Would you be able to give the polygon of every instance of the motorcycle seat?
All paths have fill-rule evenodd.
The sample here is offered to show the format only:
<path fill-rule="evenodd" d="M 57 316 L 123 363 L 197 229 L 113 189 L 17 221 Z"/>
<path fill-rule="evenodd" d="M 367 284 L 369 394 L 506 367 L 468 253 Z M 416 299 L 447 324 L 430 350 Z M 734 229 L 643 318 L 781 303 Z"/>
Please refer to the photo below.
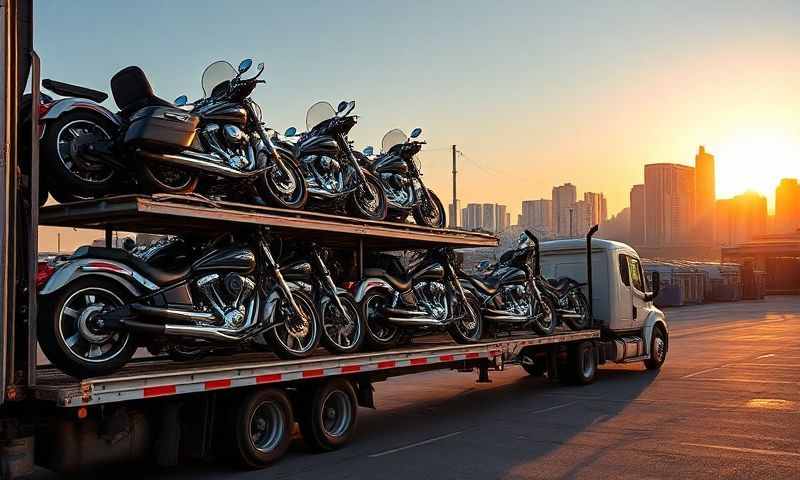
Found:
<path fill-rule="evenodd" d="M 492 276 L 487 276 L 480 278 L 472 276 L 468 276 L 467 279 L 473 286 L 487 295 L 494 295 L 498 290 L 500 286 L 500 279 Z"/>
<path fill-rule="evenodd" d="M 129 66 L 116 73 L 111 79 L 111 89 L 115 102 L 120 110 L 120 114 L 124 117 L 128 117 L 135 112 L 145 107 L 155 106 L 176 107 L 173 103 L 156 96 L 144 72 L 137 66 Z"/>
<path fill-rule="evenodd" d="M 179 267 L 166 269 L 155 267 L 137 258 L 126 251 L 118 248 L 112 248 L 88 246 L 78 248 L 72 257 L 75 258 L 90 258 L 94 259 L 115 261 L 123 264 L 152 281 L 159 286 L 167 285 L 183 279 L 188 276 L 191 270 L 191 264 L 187 262 Z"/>
<path fill-rule="evenodd" d="M 393 275 L 382 269 L 376 268 L 366 268 L 364 272 L 365 276 L 379 278 L 384 280 L 394 288 L 402 292 L 410 289 L 413 283 L 413 279 L 406 276 L 401 277 Z"/>

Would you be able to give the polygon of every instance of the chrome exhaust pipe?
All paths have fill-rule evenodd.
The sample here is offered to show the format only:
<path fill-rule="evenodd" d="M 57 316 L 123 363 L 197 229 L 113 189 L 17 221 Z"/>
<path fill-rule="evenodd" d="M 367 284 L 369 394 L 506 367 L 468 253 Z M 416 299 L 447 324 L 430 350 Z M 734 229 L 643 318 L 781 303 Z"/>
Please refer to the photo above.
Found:
<path fill-rule="evenodd" d="M 407 327 L 443 327 L 449 324 L 430 317 L 422 318 L 389 317 L 388 316 L 385 320 L 390 323 L 395 325 Z"/>
<path fill-rule="evenodd" d="M 154 307 L 135 303 L 130 305 L 132 310 L 144 315 L 183 321 L 188 322 L 213 322 L 217 321 L 217 317 L 213 313 L 182 310 L 175 309 Z"/>
<path fill-rule="evenodd" d="M 425 317 L 429 315 L 427 312 L 416 310 L 410 310 L 400 309 L 388 307 L 384 307 L 383 312 L 389 316 L 404 317 L 412 317 L 410 318 L 419 317 Z"/>
<path fill-rule="evenodd" d="M 164 327 L 164 334 L 170 336 L 195 337 L 225 342 L 237 342 L 242 340 L 250 334 L 250 329 L 246 327 L 239 329 L 234 329 L 215 327 L 166 324 Z"/>
<path fill-rule="evenodd" d="M 157 161 L 161 161 L 179 166 L 201 170 L 225 177 L 240 179 L 250 178 L 260 174 L 267 170 L 270 167 L 251 171 L 240 171 L 223 164 L 221 159 L 213 155 L 185 150 L 178 154 L 155 153 L 144 150 L 138 150 L 139 154 Z"/>
<path fill-rule="evenodd" d="M 584 318 L 583 317 L 583 315 L 574 313 L 563 313 L 559 312 L 558 315 L 563 318 L 576 319 Z"/>
<path fill-rule="evenodd" d="M 482 319 L 499 322 L 519 323 L 523 323 L 528 321 L 530 317 L 524 316 L 502 315 L 484 315 Z"/>

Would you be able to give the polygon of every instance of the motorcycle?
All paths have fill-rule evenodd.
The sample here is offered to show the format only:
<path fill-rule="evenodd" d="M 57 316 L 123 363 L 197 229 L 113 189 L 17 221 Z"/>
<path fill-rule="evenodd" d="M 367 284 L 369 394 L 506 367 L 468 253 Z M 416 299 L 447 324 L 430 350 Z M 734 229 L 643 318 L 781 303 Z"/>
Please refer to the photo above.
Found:
<path fill-rule="evenodd" d="M 487 330 L 492 331 L 500 327 L 517 330 L 532 328 L 539 335 L 551 335 L 557 327 L 556 306 L 550 296 L 543 294 L 535 277 L 533 262 L 536 251 L 529 237 L 530 233 L 526 231 L 521 237 L 517 247 L 504 253 L 496 264 L 492 266 L 481 276 L 469 275 L 462 271 L 458 273 L 467 288 L 479 298 L 483 317 L 491 325 Z"/>
<path fill-rule="evenodd" d="M 308 131 L 297 139 L 296 143 L 286 142 L 281 144 L 284 150 L 291 153 L 298 160 L 308 186 L 309 195 L 316 207 L 323 210 L 346 211 L 352 215 L 372 220 L 382 220 L 386 217 L 387 207 L 386 197 L 378 179 L 364 167 L 359 164 L 347 135 L 357 121 L 357 117 L 350 114 L 356 105 L 354 101 L 346 102 L 342 101 L 335 112 L 328 102 L 318 102 L 309 108 L 306 120 Z M 284 135 L 288 138 L 297 137 L 297 130 L 291 126 Z"/>
<path fill-rule="evenodd" d="M 39 293 L 40 303 L 38 326 L 40 344 L 47 357 L 63 371 L 80 378 L 110 374 L 126 364 L 139 346 L 146 346 L 151 353 L 166 352 L 176 359 L 195 358 L 214 349 L 249 346 L 261 349 L 268 347 L 281 358 L 294 359 L 308 357 L 320 341 L 321 328 L 312 300 L 302 292 L 291 290 L 271 252 L 268 238 L 264 230 L 258 229 L 239 242 L 227 233 L 213 241 L 195 242 L 188 255 L 150 253 L 150 262 L 121 249 L 84 246 L 80 248 L 53 272 Z M 168 263 L 169 256 L 186 259 L 180 263 Z M 164 248 L 176 248 L 168 243 Z"/>
<path fill-rule="evenodd" d="M 296 252 L 303 252 L 297 259 L 282 266 L 283 275 L 286 281 L 297 285 L 311 294 L 322 326 L 322 344 L 333 353 L 354 353 L 362 346 L 365 336 L 365 325 L 353 296 L 346 290 L 336 286 L 334 275 L 326 264 L 335 262 L 329 249 L 323 248 L 313 242 L 301 245 Z"/>
<path fill-rule="evenodd" d="M 397 344 L 403 336 L 431 330 L 447 330 L 457 343 L 465 344 L 480 341 L 483 325 L 478 298 L 471 292 L 463 288 L 455 274 L 455 252 L 449 248 L 435 248 L 425 251 L 410 269 L 405 269 L 396 257 L 384 254 L 371 258 L 364 272 L 364 279 L 354 286 L 355 298 L 359 303 L 367 329 L 367 341 L 373 348 L 386 348 Z"/>
<path fill-rule="evenodd" d="M 393 129 L 386 133 L 382 140 L 381 154 L 372 158 L 374 150 L 371 146 L 366 147 L 363 152 L 368 168 L 381 183 L 388 202 L 388 218 L 402 222 L 411 214 L 417 224 L 435 228 L 444 228 L 446 224 L 446 216 L 444 206 L 436 194 L 425 186 L 421 178 L 422 174 L 415 157 L 426 142 L 416 140 L 422 133 L 421 128 L 415 128 L 409 138 L 401 129 Z"/>
<path fill-rule="evenodd" d="M 245 80 L 241 77 L 252 67 L 252 60 L 247 59 L 240 63 L 238 71 L 225 61 L 214 62 L 205 69 L 202 80 L 204 98 L 190 105 L 184 95 L 173 103 L 156 97 L 143 71 L 135 66 L 125 68 L 111 78 L 111 90 L 120 112 L 115 114 L 92 100 L 69 98 L 43 104 L 41 121 L 44 125 L 41 147 L 43 168 L 53 177 L 47 182 L 55 199 L 68 200 L 97 197 L 120 191 L 120 184 L 154 193 L 186 194 L 198 190 L 205 195 L 228 196 L 235 192 L 246 199 L 262 204 L 268 202 L 283 208 L 299 209 L 304 206 L 307 194 L 300 170 L 294 162 L 276 150 L 261 120 L 261 110 L 249 96 L 260 80 L 265 67 L 260 63 L 256 75 Z"/>

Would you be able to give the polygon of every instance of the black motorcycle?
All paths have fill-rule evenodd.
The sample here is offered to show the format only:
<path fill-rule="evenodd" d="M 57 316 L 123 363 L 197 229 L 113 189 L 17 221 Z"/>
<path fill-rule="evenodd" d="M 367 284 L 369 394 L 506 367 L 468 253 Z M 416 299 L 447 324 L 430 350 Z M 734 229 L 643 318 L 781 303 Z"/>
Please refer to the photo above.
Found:
<path fill-rule="evenodd" d="M 367 329 L 367 342 L 374 348 L 386 348 L 397 344 L 403 337 L 432 330 L 447 330 L 456 342 L 465 344 L 480 341 L 483 325 L 478 298 L 471 292 L 463 288 L 456 275 L 454 250 L 447 248 L 435 248 L 423 252 L 407 270 L 395 256 L 386 254 L 376 255 L 370 258 L 364 273 L 365 278 L 355 286 L 355 298 L 359 303 Z"/>
<path fill-rule="evenodd" d="M 318 102 L 309 108 L 306 120 L 308 131 L 300 136 L 294 145 L 289 140 L 279 144 L 279 149 L 289 152 L 297 159 L 303 172 L 308 188 L 310 203 L 314 208 L 330 211 L 345 212 L 351 215 L 372 220 L 382 220 L 386 217 L 387 205 L 386 197 L 378 179 L 358 162 L 347 134 L 357 122 L 357 117 L 351 114 L 356 102 L 340 102 L 337 112 L 328 102 Z M 292 127 L 286 131 L 286 138 L 296 137 L 296 129 Z"/>
<path fill-rule="evenodd" d="M 249 58 L 240 64 L 238 71 L 225 61 L 215 62 L 205 69 L 202 81 L 205 97 L 191 106 L 184 95 L 173 103 L 156 97 L 142 69 L 134 66 L 123 69 L 111 78 L 111 90 L 120 112 L 115 114 L 93 101 L 101 98 L 68 98 L 44 103 L 41 109 L 44 132 L 41 141 L 41 155 L 46 185 L 56 200 L 68 201 L 130 191 L 182 194 L 198 191 L 204 195 L 232 197 L 263 204 L 267 202 L 283 208 L 302 208 L 308 195 L 298 165 L 274 148 L 261 120 L 261 110 L 249 96 L 257 85 L 264 68 L 262 63 L 256 75 L 245 80 L 242 76 L 253 64 Z M 77 92 L 72 86 L 61 93 Z"/>
<path fill-rule="evenodd" d="M 270 250 L 268 238 L 261 229 L 246 235 L 243 242 L 228 234 L 211 241 L 195 242 L 190 249 L 151 255 L 147 261 L 122 249 L 91 247 L 81 247 L 53 273 L 41 290 L 38 326 L 40 344 L 47 357 L 58 367 L 68 373 L 81 378 L 109 374 L 121 368 L 132 356 L 139 346 L 145 346 L 153 353 L 166 352 L 178 359 L 193 358 L 216 348 L 250 346 L 263 349 L 266 345 L 283 359 L 307 358 L 319 343 L 321 330 L 312 299 L 303 293 L 291 290 Z"/>
<path fill-rule="evenodd" d="M 524 330 L 530 328 L 542 335 L 549 335 L 553 333 L 558 323 L 556 305 L 552 298 L 541 291 L 540 282 L 536 282 L 535 261 L 536 249 L 531 241 L 534 236 L 526 231 L 516 248 L 505 252 L 496 264 L 492 266 L 483 275 L 470 275 L 459 271 L 459 275 L 464 281 L 465 285 L 479 298 L 484 320 L 491 323 L 487 331 L 502 329 Z"/>
<path fill-rule="evenodd" d="M 437 228 L 444 228 L 446 224 L 446 216 L 444 206 L 436 194 L 425 186 L 421 178 L 422 174 L 416 156 L 426 142 L 415 140 L 423 131 L 416 127 L 408 138 L 403 131 L 396 129 L 391 130 L 385 134 L 382 140 L 381 154 L 373 158 L 373 147 L 366 147 L 363 152 L 367 167 L 380 181 L 388 201 L 388 219 L 404 222 L 410 213 L 417 224 Z"/>
<path fill-rule="evenodd" d="M 339 266 L 331 251 L 312 242 L 308 244 L 301 244 L 296 250 L 293 261 L 285 262 L 282 268 L 284 279 L 309 292 L 313 298 L 322 327 L 322 344 L 333 353 L 352 353 L 359 350 L 365 338 L 365 325 L 353 296 L 345 289 L 337 287 L 334 278 L 335 274 L 329 269 L 328 264 Z M 341 272 L 342 268 L 334 268 L 337 272 Z"/>

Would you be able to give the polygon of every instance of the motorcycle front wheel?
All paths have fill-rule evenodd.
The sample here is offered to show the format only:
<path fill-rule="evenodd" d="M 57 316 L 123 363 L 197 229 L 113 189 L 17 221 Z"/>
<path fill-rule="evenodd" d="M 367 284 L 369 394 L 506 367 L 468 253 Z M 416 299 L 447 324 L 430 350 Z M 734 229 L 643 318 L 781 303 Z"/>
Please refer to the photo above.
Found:
<path fill-rule="evenodd" d="M 412 213 L 416 223 L 422 225 L 434 228 L 444 228 L 446 224 L 446 215 L 444 207 L 441 201 L 438 197 L 432 190 L 427 190 L 433 204 L 424 199 L 413 209 Z"/>
<path fill-rule="evenodd" d="M 284 359 L 298 359 L 310 356 L 321 341 L 321 326 L 312 301 L 308 295 L 300 291 L 293 291 L 292 296 L 303 315 L 302 319 L 295 318 L 295 314 L 287 299 L 281 297 L 274 313 L 274 317 L 271 323 L 276 326 L 269 329 L 264 335 L 274 353 Z"/>
<path fill-rule="evenodd" d="M 569 309 L 574 311 L 580 317 L 576 318 L 563 317 L 563 321 L 573 330 L 580 330 L 589 329 L 591 321 L 589 314 L 588 301 L 581 291 L 575 288 L 568 295 Z"/>
<path fill-rule="evenodd" d="M 292 159 L 283 157 L 281 162 L 282 166 L 277 164 L 272 168 L 266 171 L 257 182 L 256 186 L 263 200 L 279 208 L 292 209 L 301 209 L 305 206 L 308 195 L 306 182 L 299 167 Z"/>
<path fill-rule="evenodd" d="M 483 334 L 483 321 L 480 303 L 473 293 L 469 292 L 465 292 L 466 298 L 466 304 L 464 304 L 458 313 L 460 317 L 451 324 L 448 328 L 449 333 L 458 344 L 466 344 L 479 342 Z"/>
<path fill-rule="evenodd" d="M 356 216 L 370 220 L 385 220 L 387 212 L 387 202 L 385 194 L 381 185 L 377 178 L 369 172 L 363 171 L 367 185 L 358 188 L 350 195 L 350 204 L 351 210 Z"/>
<path fill-rule="evenodd" d="M 548 297 L 543 297 L 541 302 L 537 302 L 532 323 L 533 330 L 539 335 L 548 336 L 553 334 L 557 325 L 557 317 L 555 304 Z"/>
<path fill-rule="evenodd" d="M 323 326 L 322 344 L 332 353 L 343 354 L 357 352 L 362 345 L 365 337 L 365 328 L 363 319 L 353 297 L 348 293 L 339 293 L 339 300 L 346 314 L 340 310 L 332 298 L 327 297 L 321 300 L 319 308 L 320 320 Z"/>

